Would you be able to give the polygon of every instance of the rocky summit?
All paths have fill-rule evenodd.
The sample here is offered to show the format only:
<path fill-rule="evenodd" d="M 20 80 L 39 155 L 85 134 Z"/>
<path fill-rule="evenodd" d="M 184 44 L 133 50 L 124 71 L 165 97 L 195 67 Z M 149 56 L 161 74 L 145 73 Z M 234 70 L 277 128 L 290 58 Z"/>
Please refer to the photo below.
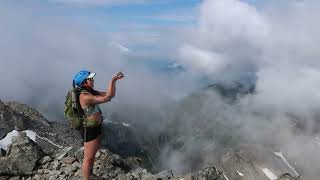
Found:
<path fill-rule="evenodd" d="M 76 149 L 72 147 L 64 148 L 51 155 L 44 154 L 40 147 L 27 137 L 26 133 L 20 132 L 14 139 L 6 155 L 6 156 L 0 158 L 0 179 L 29 179 L 40 180 L 44 179 L 53 180 L 59 179 L 63 180 L 68 179 L 72 179 L 76 180 L 81 179 L 81 167 L 83 155 L 83 148 Z M 154 174 L 141 167 L 141 159 L 136 157 L 129 157 L 125 159 L 118 155 L 112 153 L 106 149 L 100 149 L 96 155 L 96 160 L 94 166 L 93 172 L 99 179 L 138 180 L 148 180 L 171 179 L 175 180 L 188 179 L 208 179 L 225 180 L 223 173 L 213 167 L 209 167 L 197 172 L 178 176 L 167 170 Z"/>
<path fill-rule="evenodd" d="M 4 103 L 0 100 L 0 180 L 17 180 L 21 179 L 28 180 L 77 180 L 81 179 L 81 168 L 83 156 L 83 148 L 79 134 L 68 125 L 49 121 L 37 111 L 26 105 L 15 102 Z M 264 168 L 265 174 L 258 167 L 258 161 L 250 161 L 249 159 L 253 156 L 261 157 L 260 153 L 267 154 L 268 152 L 248 146 L 243 147 L 242 151 L 226 150 L 220 155 L 216 153 L 219 158 L 208 155 L 204 158 L 210 161 L 206 167 L 201 168 L 187 172 L 179 173 L 169 169 L 151 169 L 148 165 L 148 157 L 144 153 L 140 153 L 140 147 L 133 142 L 132 136 L 132 132 L 118 124 L 113 126 L 111 123 L 108 127 L 110 143 L 105 145 L 97 152 L 93 170 L 96 179 L 115 180 L 165 180 L 169 179 L 176 180 L 236 180 L 255 179 L 255 174 L 260 174 L 259 179 L 265 180 L 272 179 L 276 179 L 273 174 L 269 175 L 269 170 Z M 285 172 L 279 171 L 277 174 L 285 173 L 276 178 L 279 180 L 300 180 L 300 177 L 294 177 Z M 123 134 L 127 134 L 126 139 L 119 139 Z M 217 165 L 210 162 L 215 161 Z"/>

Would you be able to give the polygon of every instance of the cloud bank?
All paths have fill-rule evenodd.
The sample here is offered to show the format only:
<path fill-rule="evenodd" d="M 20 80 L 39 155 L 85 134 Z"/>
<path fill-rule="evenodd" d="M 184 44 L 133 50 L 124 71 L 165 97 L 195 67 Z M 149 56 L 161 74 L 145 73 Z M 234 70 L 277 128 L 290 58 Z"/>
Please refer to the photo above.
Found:
<path fill-rule="evenodd" d="M 164 43 L 167 38 L 150 39 L 147 34 L 151 31 L 145 32 L 146 37 L 142 36 L 143 32 L 123 32 L 99 31 L 89 23 L 87 17 L 77 16 L 66 16 L 70 13 L 78 14 L 77 9 L 63 6 L 53 6 L 47 3 L 32 3 L 25 5 L 20 5 L 14 2 L 2 1 L 0 9 L 0 22 L 1 26 L 0 35 L 1 39 L 0 46 L 0 75 L 7 78 L 1 78 L 0 83 L 5 85 L 1 87 L 1 100 L 16 100 L 24 102 L 33 106 L 41 111 L 51 120 L 66 121 L 62 116 L 64 99 L 67 91 L 71 86 L 72 79 L 75 73 L 82 69 L 88 69 L 97 73 L 96 81 L 96 89 L 105 90 L 110 79 L 117 72 L 122 70 L 125 74 L 125 79 L 118 83 L 117 103 L 131 104 L 138 107 L 159 107 L 164 99 L 171 99 L 180 95 L 179 91 L 184 88 L 184 84 L 190 85 L 188 77 L 170 77 L 166 73 L 158 74 L 154 73 L 152 68 L 147 66 L 154 61 L 168 61 L 170 55 L 156 52 L 141 48 L 130 48 L 135 45 L 148 47 Z M 158 29 L 156 34 L 169 33 L 164 30 Z M 63 15 L 59 16 L 55 13 L 61 11 Z M 177 85 L 176 79 L 184 83 Z M 161 48 L 157 48 L 161 53 Z M 105 108 L 110 107 L 106 104 Z"/>
<path fill-rule="evenodd" d="M 179 47 L 178 62 L 184 65 L 190 73 L 200 76 L 206 76 L 213 82 L 220 82 L 228 84 L 253 80 L 256 88 L 255 94 L 241 98 L 235 106 L 226 106 L 213 95 L 205 101 L 208 106 L 201 107 L 202 115 L 214 121 L 228 122 L 235 125 L 240 125 L 243 136 L 261 144 L 270 144 L 275 143 L 279 145 L 280 149 L 284 149 L 302 168 L 303 173 L 308 180 L 317 177 L 318 173 L 313 167 L 319 166 L 318 162 L 320 157 L 316 155 L 319 150 L 312 141 L 319 132 L 318 111 L 320 106 L 319 91 L 319 83 L 320 64 L 318 60 L 320 58 L 318 42 L 319 23 L 315 23 L 320 16 L 318 9 L 320 3 L 316 1 L 301 1 L 279 2 L 271 1 L 264 6 L 258 8 L 243 1 L 233 0 L 207 0 L 202 3 L 199 12 L 198 26 L 188 36 L 187 40 Z M 186 118 L 185 123 L 190 123 L 190 127 L 200 118 L 191 116 Z M 295 126 L 302 125 L 304 130 L 303 134 L 297 134 L 292 131 Z M 207 126 L 213 123 L 209 121 Z"/>
<path fill-rule="evenodd" d="M 61 112 L 60 117 L 52 114 L 50 120 L 61 120 L 62 110 L 65 93 L 71 86 L 71 80 L 75 72 L 81 69 L 88 69 L 97 72 L 96 85 L 97 89 L 104 89 L 111 76 L 118 71 L 125 72 L 125 79 L 119 82 L 116 103 L 105 105 L 111 110 L 123 114 L 128 119 L 143 119 L 147 121 L 156 115 L 160 120 L 169 118 L 167 112 L 162 110 L 163 106 L 199 87 L 199 77 L 206 77 L 209 82 L 220 82 L 228 84 L 238 81 L 248 82 L 252 80 L 256 88 L 255 94 L 244 97 L 234 106 L 227 105 L 215 94 L 211 95 L 198 112 L 209 121 L 204 123 L 210 127 L 210 119 L 242 125 L 240 129 L 243 137 L 257 142 L 283 144 L 279 148 L 289 154 L 297 163 L 308 179 L 319 176 L 315 167 L 319 167 L 318 149 L 313 146 L 312 138 L 319 132 L 317 111 L 320 106 L 319 82 L 320 50 L 318 45 L 320 26 L 317 22 L 320 16 L 318 9 L 320 5 L 318 0 L 285 2 L 271 1 L 258 8 L 243 1 L 233 0 L 206 0 L 201 3 L 197 24 L 194 28 L 180 29 L 176 27 L 170 30 L 162 29 L 158 26 L 145 28 L 148 32 L 139 32 L 142 28 L 134 32 L 101 32 L 87 24 L 88 20 L 84 17 L 71 18 L 66 15 L 52 16 L 53 12 L 64 12 L 71 10 L 48 4 L 31 4 L 24 7 L 7 1 L 0 2 L 0 65 L 1 98 L 5 100 L 18 100 L 31 104 L 44 113 Z M 155 59 L 168 59 L 176 61 L 185 68 L 185 72 L 171 76 L 166 73 L 158 73 L 144 65 Z M 291 131 L 292 119 L 303 124 L 304 133 L 296 134 Z M 185 125 L 192 127 L 198 119 L 192 116 L 188 117 L 181 116 Z M 155 120 L 146 125 L 165 126 Z M 181 162 L 172 160 L 175 167 Z M 138 48 L 130 48 L 134 44 L 139 44 Z M 150 110 L 150 114 L 144 113 L 146 109 Z M 107 3 L 112 3 L 112 1 L 101 1 Z M 209 147 L 210 143 L 203 140 Z M 190 152 L 194 151 L 192 144 Z M 126 26 L 126 30 L 132 27 Z"/>

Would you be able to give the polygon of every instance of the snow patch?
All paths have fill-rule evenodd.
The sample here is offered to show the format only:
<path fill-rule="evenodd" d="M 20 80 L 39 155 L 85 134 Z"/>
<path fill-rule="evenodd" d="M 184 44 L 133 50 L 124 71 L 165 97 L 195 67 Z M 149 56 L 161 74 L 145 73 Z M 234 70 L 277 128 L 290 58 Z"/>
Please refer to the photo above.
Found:
<path fill-rule="evenodd" d="M 8 146 L 12 144 L 12 138 L 18 135 L 18 131 L 14 130 L 10 132 L 1 140 L 0 141 L 0 148 L 5 149 L 3 150 L 7 150 Z M 22 132 L 26 132 L 26 135 L 31 139 L 34 141 L 36 141 L 36 135 L 37 137 L 36 133 L 30 130 L 26 130 Z"/>
<path fill-rule="evenodd" d="M 18 135 L 18 131 L 14 130 L 10 132 L 1 140 L 0 141 L 0 148 L 7 150 L 8 146 L 12 144 L 12 138 Z M 29 137 L 32 141 L 36 142 L 36 138 L 38 138 L 44 140 L 45 140 L 51 144 L 59 148 L 63 148 L 63 146 L 61 146 L 44 137 L 42 137 L 38 135 L 33 131 L 29 130 L 26 130 L 21 132 L 25 132 L 28 138 Z"/>
<path fill-rule="evenodd" d="M 226 180 L 230 180 L 229 179 L 224 173 L 223 176 L 224 176 Z"/>
<path fill-rule="evenodd" d="M 267 177 L 271 180 L 276 180 L 277 178 L 278 177 L 274 175 L 270 170 L 266 168 L 262 168 L 262 170 Z"/>
<path fill-rule="evenodd" d="M 26 130 L 22 132 L 26 132 L 26 134 L 29 138 L 35 142 L 36 142 L 36 140 L 37 134 L 33 131 L 29 130 Z"/>
<path fill-rule="evenodd" d="M 49 139 L 47 138 L 36 135 L 38 139 L 39 138 L 40 139 L 45 140 L 54 146 L 56 146 L 58 148 L 63 148 L 63 146 L 56 144 Z"/>
<path fill-rule="evenodd" d="M 12 142 L 12 139 L 13 137 L 18 135 L 18 131 L 14 130 L 10 132 L 1 140 L 0 141 L 0 148 L 5 149 L 3 150 L 7 150 L 8 144 L 9 146 Z"/>
<path fill-rule="evenodd" d="M 122 125 L 128 127 L 132 126 L 128 123 L 122 122 Z"/>
<path fill-rule="evenodd" d="M 243 174 L 237 170 L 237 172 L 240 176 L 244 176 L 244 174 Z"/>
<path fill-rule="evenodd" d="M 285 158 L 286 157 L 284 157 L 282 152 L 274 152 L 275 155 L 281 158 L 286 165 L 294 172 L 296 176 L 300 176 L 299 175 L 297 172 L 289 163 Z"/>

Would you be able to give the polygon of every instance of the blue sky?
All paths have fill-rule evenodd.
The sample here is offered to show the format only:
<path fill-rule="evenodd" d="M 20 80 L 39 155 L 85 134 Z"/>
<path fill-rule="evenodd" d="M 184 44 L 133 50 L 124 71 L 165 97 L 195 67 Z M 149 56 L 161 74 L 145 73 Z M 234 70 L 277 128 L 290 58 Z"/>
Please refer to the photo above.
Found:
<path fill-rule="evenodd" d="M 130 0 L 132 1 L 120 0 L 109 3 L 109 0 L 98 0 L 105 3 L 97 4 L 95 0 L 90 1 L 88 0 L 49 0 L 45 1 L 41 0 L 21 1 L 14 0 L 1 2 L 15 8 L 11 10 L 26 11 L 33 16 L 33 19 L 45 19 L 49 17 L 54 20 L 58 19 L 59 23 L 63 21 L 67 23 L 72 22 L 95 31 L 106 33 L 112 33 L 116 34 L 123 33 L 135 34 L 130 37 L 136 37 L 135 33 L 143 33 L 143 36 L 149 39 L 158 36 L 159 32 L 170 31 L 177 28 L 183 28 L 194 27 L 197 22 L 197 18 L 198 8 L 201 4 L 201 0 L 164 0 L 160 1 L 150 0 Z M 132 40 L 128 43 L 121 40 L 114 40 L 130 48 L 145 48 L 154 49 L 156 43 L 140 43 Z M 113 35 L 111 36 L 115 37 L 118 35 Z"/>
<path fill-rule="evenodd" d="M 70 18 L 72 21 L 76 21 L 98 31 L 115 32 L 127 31 L 130 30 L 131 32 L 136 31 L 146 30 L 154 28 L 166 28 L 187 27 L 196 26 L 199 7 L 204 0 L 121 0 L 49 0 L 45 1 L 41 0 L 25 1 L 15 1 L 6 1 L 10 4 L 15 4 L 15 6 L 26 9 L 25 7 L 30 7 L 34 16 L 38 18 L 44 16 L 62 17 L 66 19 Z M 258 7 L 264 4 L 265 0 L 242 0 Z"/>
<path fill-rule="evenodd" d="M 170 26 L 189 25 L 193 25 L 195 21 L 196 8 L 200 5 L 201 1 L 199 0 L 191 0 L 151 1 L 133 3 L 134 1 L 119 3 L 121 4 L 115 3 L 110 4 L 108 3 L 96 4 L 86 1 L 81 3 L 67 0 L 54 0 L 44 1 L 36 0 L 34 1 L 12 1 L 8 3 L 21 7 L 32 7 L 34 15 L 43 16 L 64 16 L 64 18 L 72 18 L 76 19 L 81 18 L 81 22 L 86 22 L 82 19 L 87 19 L 87 23 L 89 22 L 95 28 L 108 31 L 119 31 L 124 30 L 129 27 L 134 28 L 156 26 L 154 27 L 162 26 L 166 27 Z"/>
<path fill-rule="evenodd" d="M 68 10 L 65 15 L 75 17 L 79 16 L 86 17 L 100 29 L 110 31 L 117 31 L 126 30 L 126 28 L 138 28 L 142 26 L 152 26 L 157 27 L 162 26 L 166 27 L 179 26 L 189 26 L 195 25 L 198 8 L 202 1 L 203 0 L 156 0 L 151 0 L 143 2 L 138 2 L 132 1 L 120 3 L 104 3 L 98 4 L 90 3 L 86 0 L 82 3 L 78 3 L 66 0 L 61 0 L 57 2 L 53 0 L 47 2 L 49 6 L 55 5 L 63 9 L 67 8 Z M 258 6 L 263 4 L 264 0 L 244 0 L 244 1 Z M 54 13 L 61 13 L 59 12 L 51 12 Z"/>

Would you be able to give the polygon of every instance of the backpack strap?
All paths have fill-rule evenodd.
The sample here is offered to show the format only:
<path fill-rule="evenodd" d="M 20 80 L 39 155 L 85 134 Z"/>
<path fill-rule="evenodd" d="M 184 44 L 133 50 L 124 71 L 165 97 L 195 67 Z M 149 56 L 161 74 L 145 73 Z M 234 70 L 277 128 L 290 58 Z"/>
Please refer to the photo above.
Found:
<path fill-rule="evenodd" d="M 73 109 L 77 109 L 77 95 L 76 91 L 73 90 L 72 94 L 71 92 L 71 99 L 72 107 Z"/>

